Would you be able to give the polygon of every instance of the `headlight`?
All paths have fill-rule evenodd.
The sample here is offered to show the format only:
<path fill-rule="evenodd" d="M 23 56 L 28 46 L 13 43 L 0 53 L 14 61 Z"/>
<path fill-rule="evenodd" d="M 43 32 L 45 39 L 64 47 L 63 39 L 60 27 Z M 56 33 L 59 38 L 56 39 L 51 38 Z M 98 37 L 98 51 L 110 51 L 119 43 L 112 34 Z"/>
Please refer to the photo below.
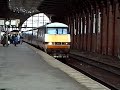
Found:
<path fill-rule="evenodd" d="M 68 45 L 68 43 L 64 43 L 67 45 Z"/>
<path fill-rule="evenodd" d="M 48 45 L 52 45 L 52 42 L 49 42 Z"/>
<path fill-rule="evenodd" d="M 67 42 L 63 42 L 62 45 L 69 45 L 71 43 Z"/>

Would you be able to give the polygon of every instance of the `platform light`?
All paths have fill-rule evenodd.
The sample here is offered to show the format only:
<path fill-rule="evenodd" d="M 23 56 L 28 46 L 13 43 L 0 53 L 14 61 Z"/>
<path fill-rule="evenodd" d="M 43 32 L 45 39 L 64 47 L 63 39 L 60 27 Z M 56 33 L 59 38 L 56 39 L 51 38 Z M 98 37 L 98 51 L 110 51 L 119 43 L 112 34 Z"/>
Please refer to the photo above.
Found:
<path fill-rule="evenodd" d="M 11 25 L 10 24 L 10 21 L 6 21 L 5 24 L 7 26 Z"/>

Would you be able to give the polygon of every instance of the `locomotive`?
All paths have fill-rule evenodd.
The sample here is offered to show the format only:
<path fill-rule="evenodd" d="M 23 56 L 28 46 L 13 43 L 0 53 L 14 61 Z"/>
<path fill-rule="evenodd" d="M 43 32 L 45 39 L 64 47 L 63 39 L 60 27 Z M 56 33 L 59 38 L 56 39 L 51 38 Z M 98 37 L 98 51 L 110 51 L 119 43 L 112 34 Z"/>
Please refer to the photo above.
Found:
<path fill-rule="evenodd" d="M 33 45 L 37 46 L 44 51 L 55 58 L 69 58 L 70 46 L 71 39 L 70 36 L 68 26 L 65 24 L 57 22 L 53 22 L 55 23 L 50 23 L 39 27 L 31 30 L 25 31 L 23 33 L 24 41 Z"/>

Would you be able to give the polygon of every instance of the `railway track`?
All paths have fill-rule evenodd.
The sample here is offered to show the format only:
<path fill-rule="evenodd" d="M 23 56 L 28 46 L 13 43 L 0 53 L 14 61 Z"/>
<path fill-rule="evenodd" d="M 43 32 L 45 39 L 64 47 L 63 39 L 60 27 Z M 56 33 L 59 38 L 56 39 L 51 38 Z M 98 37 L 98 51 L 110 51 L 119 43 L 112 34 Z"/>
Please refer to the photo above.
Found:
<path fill-rule="evenodd" d="M 88 76 L 97 81 L 106 86 L 112 90 L 120 90 L 120 68 L 118 67 L 113 66 L 115 65 L 111 65 L 98 61 L 84 57 L 72 54 L 70 54 L 70 59 L 66 61 L 66 64 L 72 67 L 73 68 L 74 68 Z"/>
<path fill-rule="evenodd" d="M 106 86 L 112 90 L 120 90 L 120 67 L 118 67 L 114 65 L 110 65 L 106 63 L 99 61 L 87 58 L 88 57 L 83 57 L 78 55 L 72 54 L 70 54 L 70 58 L 66 60 L 60 59 L 59 60 L 73 68 L 81 72 L 91 78 Z M 38 47 L 34 46 L 35 47 L 39 49 Z"/>

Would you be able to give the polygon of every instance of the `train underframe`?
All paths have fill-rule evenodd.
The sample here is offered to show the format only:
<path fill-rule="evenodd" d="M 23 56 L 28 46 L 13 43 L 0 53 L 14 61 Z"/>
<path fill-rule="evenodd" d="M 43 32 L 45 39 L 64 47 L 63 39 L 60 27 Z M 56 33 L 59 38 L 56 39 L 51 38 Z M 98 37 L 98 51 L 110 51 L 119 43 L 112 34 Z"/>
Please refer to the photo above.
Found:
<path fill-rule="evenodd" d="M 55 58 L 69 58 L 69 54 L 70 50 L 69 48 L 47 48 L 46 51 L 47 53 Z"/>

